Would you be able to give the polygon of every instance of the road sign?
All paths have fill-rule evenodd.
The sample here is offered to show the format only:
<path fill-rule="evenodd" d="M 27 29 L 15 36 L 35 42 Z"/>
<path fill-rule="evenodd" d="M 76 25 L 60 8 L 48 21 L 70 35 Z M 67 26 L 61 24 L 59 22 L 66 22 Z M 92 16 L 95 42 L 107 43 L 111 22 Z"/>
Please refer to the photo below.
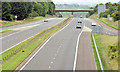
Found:
<path fill-rule="evenodd" d="M 98 17 L 100 17 L 100 13 L 105 12 L 106 8 L 106 5 L 98 5 Z"/>
<path fill-rule="evenodd" d="M 17 20 L 17 15 L 15 17 Z"/>

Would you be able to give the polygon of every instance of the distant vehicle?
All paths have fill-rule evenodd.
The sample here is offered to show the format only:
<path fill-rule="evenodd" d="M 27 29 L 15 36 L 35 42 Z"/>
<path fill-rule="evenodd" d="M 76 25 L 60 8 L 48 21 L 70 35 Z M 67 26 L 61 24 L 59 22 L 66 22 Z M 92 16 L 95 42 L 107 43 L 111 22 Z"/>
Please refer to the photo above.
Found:
<path fill-rule="evenodd" d="M 82 21 L 80 20 L 78 20 L 78 23 L 82 23 Z"/>
<path fill-rule="evenodd" d="M 91 27 L 92 26 L 96 26 L 96 23 L 92 23 Z"/>
<path fill-rule="evenodd" d="M 81 28 L 82 27 L 80 23 L 79 22 L 76 26 L 76 28 Z"/>
<path fill-rule="evenodd" d="M 48 22 L 48 19 L 45 19 L 44 22 Z"/>
<path fill-rule="evenodd" d="M 83 18 L 81 15 L 80 18 Z"/>

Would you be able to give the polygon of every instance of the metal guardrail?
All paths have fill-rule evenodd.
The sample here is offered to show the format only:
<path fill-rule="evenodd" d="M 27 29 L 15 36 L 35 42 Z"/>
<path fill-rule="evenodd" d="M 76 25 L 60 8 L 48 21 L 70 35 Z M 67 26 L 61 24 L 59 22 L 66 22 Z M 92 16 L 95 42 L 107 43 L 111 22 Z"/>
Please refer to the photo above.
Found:
<path fill-rule="evenodd" d="M 102 72 L 104 72 L 103 66 L 102 63 L 98 50 L 96 42 L 94 36 L 93 32 L 92 35 L 92 36 L 94 43 L 97 54 L 97 56 L 99 60 L 100 65 Z"/>

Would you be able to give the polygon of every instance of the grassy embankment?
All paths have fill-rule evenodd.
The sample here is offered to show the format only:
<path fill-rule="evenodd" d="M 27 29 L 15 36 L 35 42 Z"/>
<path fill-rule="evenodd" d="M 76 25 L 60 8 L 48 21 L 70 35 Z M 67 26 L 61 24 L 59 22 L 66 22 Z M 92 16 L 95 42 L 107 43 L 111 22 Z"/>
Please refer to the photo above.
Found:
<path fill-rule="evenodd" d="M 39 16 L 39 17 L 28 18 L 24 21 L 25 20 L 12 21 L 0 21 L 0 27 L 5 27 L 14 25 L 21 24 L 34 21 L 43 19 L 48 18 L 52 18 L 56 16 L 46 15 L 46 17 Z"/>
<path fill-rule="evenodd" d="M 54 33 L 59 30 L 66 25 L 66 23 L 72 18 L 70 18 L 66 20 L 62 23 L 53 27 L 46 30 L 38 34 L 27 40 L 22 43 L 7 51 L 2 54 L 2 58 L 3 58 L 8 55 L 12 52 L 22 47 L 23 46 L 25 47 L 23 48 L 14 55 L 13 56 L 9 58 L 5 61 L 2 63 L 2 70 L 15 70 L 17 66 L 18 67 L 30 54 L 37 48 L 50 36 Z M 26 44 L 30 42 L 30 44 L 26 45 Z M 25 50 L 24 51 L 24 52 L 21 51 Z M 36 40 L 33 40 L 34 39 Z"/>
<path fill-rule="evenodd" d="M 116 29 L 120 30 L 120 26 L 117 25 L 119 25 L 118 22 L 120 21 L 117 21 L 113 22 L 115 21 L 110 21 L 106 18 L 99 18 L 98 19 L 97 14 L 93 14 L 95 15 L 92 15 L 88 18 L 95 19 L 99 20 L 103 22 L 109 26 Z"/>
<path fill-rule="evenodd" d="M 118 43 L 118 37 L 116 36 L 110 36 L 106 35 L 96 34 L 95 38 L 98 49 L 102 62 L 104 70 L 118 70 L 118 55 L 119 57 L 118 52 L 118 45 L 119 41 Z M 96 63 L 98 69 L 99 71 L 100 67 L 97 57 L 96 59 L 96 54 L 94 46 L 93 45 L 94 51 L 94 52 Z"/>

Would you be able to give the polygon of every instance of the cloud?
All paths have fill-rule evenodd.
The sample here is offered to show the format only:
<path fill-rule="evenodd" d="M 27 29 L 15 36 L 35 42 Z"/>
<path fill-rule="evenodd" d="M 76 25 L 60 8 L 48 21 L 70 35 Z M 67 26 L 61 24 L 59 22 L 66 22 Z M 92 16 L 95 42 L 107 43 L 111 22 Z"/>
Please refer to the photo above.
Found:
<path fill-rule="evenodd" d="M 70 4 L 69 3 L 71 4 L 72 3 L 82 4 L 80 3 L 104 3 L 108 2 L 117 3 L 120 1 L 118 0 L 52 0 L 55 4 L 64 3 Z"/>

